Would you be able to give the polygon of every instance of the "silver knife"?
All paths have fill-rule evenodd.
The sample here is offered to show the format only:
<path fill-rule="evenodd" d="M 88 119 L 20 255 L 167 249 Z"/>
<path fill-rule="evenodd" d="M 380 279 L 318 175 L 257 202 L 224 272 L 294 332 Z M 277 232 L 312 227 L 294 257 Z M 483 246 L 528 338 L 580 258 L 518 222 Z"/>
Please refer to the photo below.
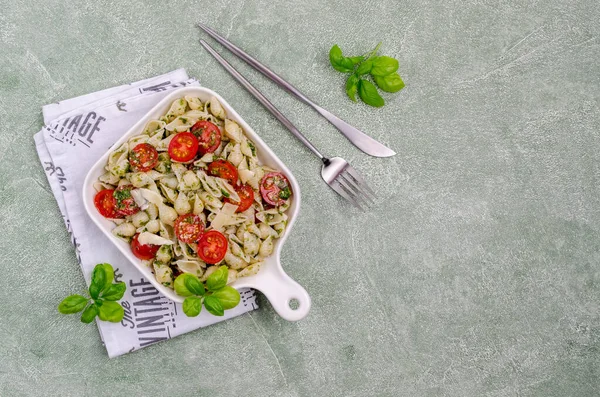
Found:
<path fill-rule="evenodd" d="M 389 157 L 397 154 L 392 150 L 353 126 L 318 105 L 312 101 L 296 88 L 248 54 L 221 36 L 210 28 L 198 22 L 197 26 L 234 54 L 243 60 L 284 89 L 315 110 L 324 117 L 332 124 L 352 143 L 362 151 L 372 156 L 379 157 Z"/>

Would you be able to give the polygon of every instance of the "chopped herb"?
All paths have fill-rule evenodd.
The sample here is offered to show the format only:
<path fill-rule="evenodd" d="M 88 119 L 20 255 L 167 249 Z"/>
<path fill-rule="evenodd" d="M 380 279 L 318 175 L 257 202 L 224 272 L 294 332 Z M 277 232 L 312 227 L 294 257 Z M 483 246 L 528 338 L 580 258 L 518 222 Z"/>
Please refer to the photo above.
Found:
<path fill-rule="evenodd" d="M 291 195 L 291 191 L 289 187 L 287 185 L 285 188 L 280 191 L 279 197 L 284 200 L 287 200 Z"/>
<path fill-rule="evenodd" d="M 252 142 L 251 141 L 247 141 L 247 143 L 249 147 L 250 148 L 253 155 L 254 156 L 256 156 L 256 148 Z"/>
<path fill-rule="evenodd" d="M 114 198 L 116 199 L 118 203 L 122 202 L 122 201 L 131 197 L 131 193 L 129 189 L 124 189 L 122 190 L 115 190 L 113 194 Z"/>

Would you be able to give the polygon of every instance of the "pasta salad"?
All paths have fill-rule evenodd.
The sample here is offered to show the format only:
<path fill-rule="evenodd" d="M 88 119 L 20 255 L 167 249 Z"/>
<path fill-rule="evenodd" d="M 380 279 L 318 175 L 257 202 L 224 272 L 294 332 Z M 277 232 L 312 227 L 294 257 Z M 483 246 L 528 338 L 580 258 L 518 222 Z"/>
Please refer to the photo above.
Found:
<path fill-rule="evenodd" d="M 289 181 L 283 173 L 261 164 L 257 156 L 257 149 L 238 124 L 229 118 L 217 98 L 213 97 L 204 103 L 199 97 L 186 96 L 173 102 L 168 112 L 158 119 L 148 122 L 141 134 L 132 137 L 109 155 L 104 174 L 100 176 L 94 186 L 97 192 L 93 201 L 99 213 L 116 224 L 111 233 L 130 243 L 133 254 L 152 270 L 158 282 L 173 289 L 173 280 L 180 274 L 189 272 L 204 282 L 221 264 L 228 267 L 228 285 L 240 277 L 256 274 L 265 258 L 272 254 L 275 240 L 283 235 L 288 217 L 286 212 L 290 205 L 292 193 Z"/>

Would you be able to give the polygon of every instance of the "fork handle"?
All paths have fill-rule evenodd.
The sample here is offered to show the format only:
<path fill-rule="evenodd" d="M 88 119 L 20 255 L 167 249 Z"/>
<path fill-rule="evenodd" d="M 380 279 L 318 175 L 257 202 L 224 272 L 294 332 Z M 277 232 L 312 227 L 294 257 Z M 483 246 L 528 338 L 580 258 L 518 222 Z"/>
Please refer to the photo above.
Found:
<path fill-rule="evenodd" d="M 323 161 L 325 157 L 294 125 L 291 121 L 276 108 L 268 99 L 245 78 L 230 64 L 204 40 L 200 40 L 200 44 L 247 90 L 278 120 L 298 139 L 318 157 Z"/>

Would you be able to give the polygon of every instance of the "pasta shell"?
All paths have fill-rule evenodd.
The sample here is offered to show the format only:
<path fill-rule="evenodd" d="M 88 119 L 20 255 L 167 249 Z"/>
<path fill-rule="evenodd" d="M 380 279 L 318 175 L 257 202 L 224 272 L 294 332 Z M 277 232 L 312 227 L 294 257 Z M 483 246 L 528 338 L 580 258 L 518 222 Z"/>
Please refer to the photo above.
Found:
<path fill-rule="evenodd" d="M 149 136 L 147 135 L 143 134 L 141 135 L 135 136 L 129 139 L 128 142 L 130 148 L 133 148 L 139 144 L 143 143 L 147 143 L 149 139 Z"/>
<path fill-rule="evenodd" d="M 254 256 L 258 253 L 260 245 L 260 241 L 257 236 L 247 231 L 245 232 L 244 233 L 244 252 L 249 256 Z"/>
<path fill-rule="evenodd" d="M 155 258 L 158 261 L 164 264 L 168 264 L 171 260 L 173 256 L 173 252 L 172 245 L 162 245 L 157 252 Z"/>
<path fill-rule="evenodd" d="M 166 119 L 170 121 L 174 119 L 176 117 L 184 114 L 186 110 L 187 105 L 187 101 L 183 98 L 182 98 L 175 100 L 172 104 L 168 112 L 165 116 Z"/>
<path fill-rule="evenodd" d="M 170 143 L 174 136 L 175 135 L 171 135 L 159 141 L 156 146 L 156 150 L 160 152 L 162 151 L 164 152 L 168 151 L 168 148 Z"/>
<path fill-rule="evenodd" d="M 184 97 L 187 102 L 187 103 L 191 110 L 203 109 L 203 105 L 204 106 L 201 101 L 198 97 L 186 96 Z"/>
<path fill-rule="evenodd" d="M 188 170 L 183 173 L 178 187 L 180 191 L 184 191 L 197 190 L 200 188 L 200 180 L 195 172 L 190 170 Z"/>
<path fill-rule="evenodd" d="M 192 208 L 190 204 L 187 196 L 184 192 L 180 192 L 177 197 L 177 198 L 174 203 L 174 208 L 176 212 L 180 215 L 182 215 L 190 213 Z"/>
<path fill-rule="evenodd" d="M 168 266 L 155 261 L 153 265 L 154 272 L 156 280 L 163 285 L 168 287 L 172 287 L 173 279 L 173 273 L 172 269 Z"/>
<path fill-rule="evenodd" d="M 147 209 L 146 207 L 146 211 L 148 214 L 150 219 L 152 220 L 156 220 L 158 216 L 158 208 L 155 204 L 151 203 L 149 203 Z"/>
<path fill-rule="evenodd" d="M 244 156 L 251 157 L 254 155 L 254 151 L 252 149 L 255 145 L 248 143 L 251 142 L 244 137 L 241 142 L 240 147 L 241 151 Z"/>
<path fill-rule="evenodd" d="M 228 138 L 237 143 L 241 141 L 243 136 L 243 132 L 240 126 L 234 121 L 229 119 L 225 119 L 224 126 L 225 134 Z"/>
<path fill-rule="evenodd" d="M 148 122 L 144 128 L 144 134 L 152 136 L 157 131 L 164 128 L 166 124 L 162 121 L 158 120 L 152 120 Z"/>
<path fill-rule="evenodd" d="M 183 115 L 175 118 L 175 119 L 165 126 L 165 130 L 172 132 L 181 132 L 189 130 L 193 126 L 197 120 L 196 118 L 193 118 Z"/>
<path fill-rule="evenodd" d="M 110 154 L 107 163 L 106 170 L 114 175 L 122 177 L 127 172 L 129 168 L 128 153 L 128 143 L 123 143 L 119 148 Z"/>
<path fill-rule="evenodd" d="M 231 284 L 236 281 L 238 273 L 236 270 L 232 269 L 228 269 L 228 274 L 227 285 Z"/>
<path fill-rule="evenodd" d="M 132 214 L 131 220 L 133 224 L 136 228 L 139 228 L 143 226 L 148 223 L 150 219 L 148 215 L 145 211 L 140 211 L 133 215 Z"/>
<path fill-rule="evenodd" d="M 178 216 L 177 212 L 171 207 L 167 206 L 168 205 L 161 204 L 158 209 L 159 209 L 159 217 L 162 223 L 166 225 L 173 226 L 175 220 Z"/>
<path fill-rule="evenodd" d="M 162 183 L 159 183 L 159 186 L 162 193 L 167 199 L 168 201 L 172 203 L 176 200 L 177 196 L 177 192 L 173 189 L 169 188 L 169 187 Z"/>
<path fill-rule="evenodd" d="M 195 194 L 194 197 L 194 201 L 193 212 L 195 215 L 199 215 L 203 213 L 204 209 L 204 205 L 203 201 L 199 198 L 198 194 Z"/>
<path fill-rule="evenodd" d="M 178 260 L 174 262 L 178 268 L 181 272 L 186 273 L 192 274 L 197 277 L 201 277 L 204 273 L 204 270 L 199 261 L 187 260 Z"/>
<path fill-rule="evenodd" d="M 117 185 L 119 181 L 120 177 L 109 172 L 104 173 L 106 174 L 101 175 L 98 179 L 102 182 L 112 185 Z"/>
<path fill-rule="evenodd" d="M 210 113 L 216 117 L 220 119 L 224 119 L 225 117 L 225 112 L 222 106 L 216 97 L 214 97 L 214 96 L 210 98 Z"/>
<path fill-rule="evenodd" d="M 248 263 L 241 258 L 232 254 L 231 252 L 227 252 L 224 258 L 225 263 L 232 269 L 237 270 L 242 269 L 248 266 Z"/>
<path fill-rule="evenodd" d="M 227 160 L 237 167 L 242 161 L 244 157 L 241 151 L 240 144 L 236 144 L 228 155 Z"/>
<path fill-rule="evenodd" d="M 212 265 L 214 266 L 212 266 L 208 267 L 203 275 L 199 280 L 203 282 L 206 281 L 209 276 L 220 267 Z"/>
<path fill-rule="evenodd" d="M 257 262 L 253 264 L 238 272 L 238 278 L 243 277 L 245 277 L 257 274 L 264 262 L 260 261 L 262 262 Z"/>
<path fill-rule="evenodd" d="M 170 176 L 163 177 L 160 182 L 166 186 L 172 189 L 176 189 L 178 184 L 178 178 L 171 174 Z"/>
<path fill-rule="evenodd" d="M 273 253 L 274 245 L 272 239 L 273 238 L 270 234 L 261 244 L 258 253 L 260 256 L 264 258 L 269 256 Z"/>
<path fill-rule="evenodd" d="M 105 189 L 114 189 L 114 186 L 103 182 L 95 182 L 93 185 L 95 191 L 98 192 Z"/>
<path fill-rule="evenodd" d="M 119 225 L 112 230 L 112 233 L 116 236 L 124 238 L 128 238 L 134 236 L 136 232 L 136 228 L 133 224 L 129 222 L 126 222 Z"/>

